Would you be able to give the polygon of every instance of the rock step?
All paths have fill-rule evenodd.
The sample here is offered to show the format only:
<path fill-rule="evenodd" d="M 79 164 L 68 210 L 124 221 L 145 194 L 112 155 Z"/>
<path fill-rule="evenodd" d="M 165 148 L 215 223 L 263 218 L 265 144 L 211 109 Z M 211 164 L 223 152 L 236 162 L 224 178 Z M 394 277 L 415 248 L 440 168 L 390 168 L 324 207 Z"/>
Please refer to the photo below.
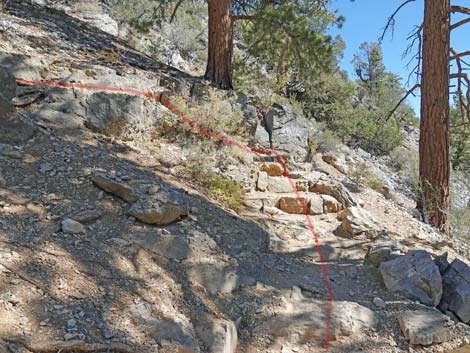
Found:
<path fill-rule="evenodd" d="M 280 213 L 273 209 L 277 209 L 289 214 L 305 214 L 304 206 L 307 208 L 307 212 L 312 215 L 318 215 L 326 213 L 337 213 L 343 209 L 343 205 L 331 196 L 327 195 L 322 195 L 303 192 L 299 192 L 299 195 L 303 202 L 299 201 L 298 197 L 294 192 L 286 193 L 273 193 L 253 192 L 245 196 L 245 204 L 248 206 L 258 210 L 262 210 L 267 213 L 272 214 Z"/>

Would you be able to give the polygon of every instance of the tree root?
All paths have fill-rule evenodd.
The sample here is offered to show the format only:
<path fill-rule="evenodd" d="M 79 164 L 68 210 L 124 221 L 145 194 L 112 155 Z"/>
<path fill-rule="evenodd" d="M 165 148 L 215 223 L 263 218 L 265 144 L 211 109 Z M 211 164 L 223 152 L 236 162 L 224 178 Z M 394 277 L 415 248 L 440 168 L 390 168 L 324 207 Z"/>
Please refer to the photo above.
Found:
<path fill-rule="evenodd" d="M 46 343 L 34 344 L 29 342 L 23 338 L 13 338 L 1 337 L 0 340 L 12 344 L 17 344 L 22 346 L 29 351 L 36 353 L 86 353 L 105 352 L 128 353 L 136 353 L 137 351 L 125 344 L 114 342 L 109 344 L 93 343 L 87 343 L 83 341 L 76 340 L 65 342 L 59 341 Z"/>

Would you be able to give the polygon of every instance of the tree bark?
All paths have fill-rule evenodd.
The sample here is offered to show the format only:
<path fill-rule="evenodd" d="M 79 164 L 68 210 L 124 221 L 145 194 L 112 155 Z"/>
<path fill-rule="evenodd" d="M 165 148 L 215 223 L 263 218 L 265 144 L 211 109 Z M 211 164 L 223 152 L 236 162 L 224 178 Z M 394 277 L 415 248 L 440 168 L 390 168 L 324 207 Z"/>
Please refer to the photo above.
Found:
<path fill-rule="evenodd" d="M 449 94 L 450 72 L 449 64 L 450 38 L 450 0 L 425 0 L 425 7 L 423 33 L 421 100 L 420 140 L 419 145 L 419 171 L 421 190 L 418 206 L 422 211 L 426 221 L 445 232 L 449 232 L 448 212 L 450 208 L 449 184 L 450 180 L 449 137 Z"/>
<path fill-rule="evenodd" d="M 205 76 L 206 79 L 211 81 L 217 85 L 220 89 L 232 89 L 232 68 L 233 46 L 233 25 L 231 13 L 231 0 L 208 0 L 209 23 L 208 38 L 208 58 Z"/>

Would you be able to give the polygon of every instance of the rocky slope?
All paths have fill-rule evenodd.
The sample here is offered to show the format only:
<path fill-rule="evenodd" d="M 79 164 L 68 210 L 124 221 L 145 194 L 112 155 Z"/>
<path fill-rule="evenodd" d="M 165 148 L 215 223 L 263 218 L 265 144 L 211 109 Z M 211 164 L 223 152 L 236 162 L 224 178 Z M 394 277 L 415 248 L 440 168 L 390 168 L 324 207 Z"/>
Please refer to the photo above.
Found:
<path fill-rule="evenodd" d="M 411 202 L 398 188 L 378 191 L 355 187 L 347 174 L 347 148 L 333 156 L 312 153 L 308 146 L 315 128 L 285 105 L 273 107 L 275 148 L 284 153 L 291 178 L 304 203 L 300 204 L 280 165 L 271 158 L 230 151 L 218 145 L 197 162 L 244 185 L 247 192 L 242 209 L 237 213 L 215 198 L 188 173 L 190 150 L 198 151 L 201 140 L 186 134 L 181 122 L 164 107 L 141 97 L 102 91 L 14 85 L 7 71 L 19 79 L 70 82 L 140 89 L 173 97 L 205 96 L 205 85 L 198 79 L 150 59 L 118 39 L 56 9 L 25 1 L 9 1 L 0 15 L 0 116 L 0 352 L 110 351 L 123 352 L 324 352 L 328 297 L 322 264 L 326 266 L 332 293 L 331 352 L 446 352 L 470 342 L 469 292 L 470 280 L 468 263 L 442 237 L 410 214 Z M 245 96 L 230 102 L 228 109 L 243 111 L 247 123 L 256 123 L 256 106 Z M 252 143 L 266 148 L 267 134 L 261 125 L 253 126 Z M 306 205 L 320 241 L 316 244 L 305 218 Z M 370 156 L 351 151 L 352 158 L 367 161 Z M 210 161 L 220 160 L 216 168 Z"/>

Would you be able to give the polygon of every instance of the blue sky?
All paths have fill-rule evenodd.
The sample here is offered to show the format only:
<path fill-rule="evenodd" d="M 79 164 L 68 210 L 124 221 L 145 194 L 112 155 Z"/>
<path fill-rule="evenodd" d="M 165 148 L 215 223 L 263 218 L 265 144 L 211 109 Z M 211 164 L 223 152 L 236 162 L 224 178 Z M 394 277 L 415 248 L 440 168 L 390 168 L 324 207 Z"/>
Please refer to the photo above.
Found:
<path fill-rule="evenodd" d="M 370 42 L 377 41 L 381 34 L 388 18 L 404 0 L 357 0 L 353 2 L 346 0 L 334 0 L 334 5 L 346 19 L 343 27 L 332 31 L 333 35 L 340 34 L 345 42 L 346 46 L 344 57 L 341 63 L 343 69 L 347 70 L 351 79 L 356 79 L 351 63 L 354 54 L 358 52 L 360 44 L 366 41 Z M 414 30 L 416 26 L 422 23 L 423 15 L 423 0 L 418 0 L 405 6 L 397 15 L 394 33 L 389 33 L 383 42 L 383 50 L 384 62 L 388 70 L 400 75 L 403 79 L 403 84 L 405 84 L 409 74 L 415 64 L 414 61 L 407 69 L 407 63 L 412 57 L 411 55 L 403 59 L 402 56 L 408 44 L 406 37 Z M 451 44 L 457 51 L 470 50 L 470 44 L 465 45 L 466 41 L 463 36 L 470 34 L 470 23 L 457 29 L 452 35 Z M 409 101 L 419 114 L 420 97 L 410 97 Z M 453 16 L 453 23 L 460 18 Z"/>

